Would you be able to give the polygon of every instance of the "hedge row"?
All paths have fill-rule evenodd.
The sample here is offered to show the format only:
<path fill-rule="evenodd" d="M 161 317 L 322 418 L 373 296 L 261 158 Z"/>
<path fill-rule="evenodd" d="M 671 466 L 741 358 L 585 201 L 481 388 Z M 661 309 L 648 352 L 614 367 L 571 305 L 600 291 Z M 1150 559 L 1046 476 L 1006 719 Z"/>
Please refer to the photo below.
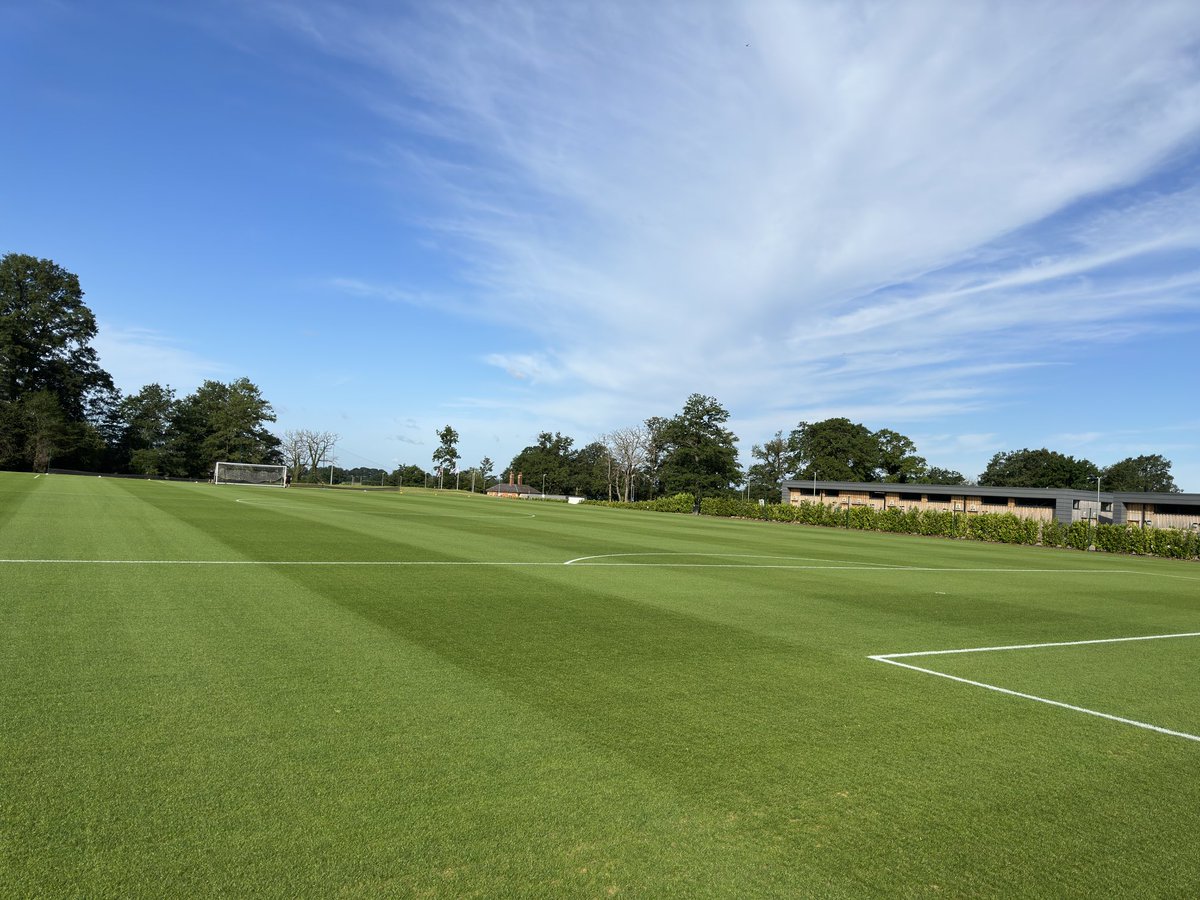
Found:
<path fill-rule="evenodd" d="M 1083 550 L 1094 544 L 1099 551 L 1185 559 L 1200 559 L 1200 534 L 1191 531 L 1108 525 L 1091 526 L 1086 522 L 1076 522 L 1066 527 L 1056 521 L 1044 522 L 1021 518 L 1009 513 L 956 514 L 948 511 L 915 508 L 878 510 L 868 506 L 841 508 L 823 504 L 803 502 L 799 505 L 765 504 L 735 498 L 703 498 L 700 505 L 701 514 L 717 517 L 747 518 L 874 531 L 923 535 L 1000 543 L 1036 545 Z M 632 502 L 592 501 L 593 505 L 677 513 L 692 513 L 695 508 L 695 497 L 688 492 L 649 501 Z"/>

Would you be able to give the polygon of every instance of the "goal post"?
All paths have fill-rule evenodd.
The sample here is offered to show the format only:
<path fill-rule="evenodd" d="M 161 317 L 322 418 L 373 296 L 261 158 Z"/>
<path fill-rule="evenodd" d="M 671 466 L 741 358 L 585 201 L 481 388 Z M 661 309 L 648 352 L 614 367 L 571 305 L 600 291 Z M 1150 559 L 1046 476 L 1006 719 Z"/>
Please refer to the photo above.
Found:
<path fill-rule="evenodd" d="M 214 483 L 283 487 L 287 487 L 287 466 L 219 461 L 215 464 Z"/>

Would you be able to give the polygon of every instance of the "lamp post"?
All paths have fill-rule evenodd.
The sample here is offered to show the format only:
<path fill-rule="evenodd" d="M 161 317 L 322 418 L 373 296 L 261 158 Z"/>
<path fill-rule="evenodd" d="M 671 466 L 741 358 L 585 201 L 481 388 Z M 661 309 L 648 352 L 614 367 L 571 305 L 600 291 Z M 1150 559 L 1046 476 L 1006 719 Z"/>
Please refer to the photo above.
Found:
<path fill-rule="evenodd" d="M 813 469 L 813 490 L 812 494 L 815 499 L 816 496 L 816 486 L 818 470 Z"/>
<path fill-rule="evenodd" d="M 1097 485 L 1095 512 L 1095 525 L 1093 530 L 1091 546 L 1088 548 L 1091 550 L 1096 550 L 1096 539 L 1100 522 L 1101 503 L 1100 498 L 1101 475 L 1095 477 Z"/>
<path fill-rule="evenodd" d="M 542 493 L 543 497 L 545 496 L 546 474 L 547 473 L 543 473 L 542 486 Z"/>

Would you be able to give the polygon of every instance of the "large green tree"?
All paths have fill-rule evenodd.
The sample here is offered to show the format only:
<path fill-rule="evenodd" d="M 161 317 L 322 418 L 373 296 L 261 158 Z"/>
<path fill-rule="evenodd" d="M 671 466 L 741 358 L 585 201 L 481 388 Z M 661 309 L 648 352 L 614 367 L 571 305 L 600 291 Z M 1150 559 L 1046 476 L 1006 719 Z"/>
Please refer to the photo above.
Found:
<path fill-rule="evenodd" d="M 753 445 L 751 453 L 756 462 L 750 466 L 747 473 L 750 499 L 765 499 L 772 502 L 777 502 L 781 499 L 782 482 L 794 468 L 794 456 L 788 439 L 784 437 L 782 431 L 777 431 L 775 435 L 761 445 Z"/>
<path fill-rule="evenodd" d="M 996 453 L 979 479 L 980 484 L 986 486 L 1011 487 L 1064 488 L 1084 490 L 1095 487 L 1095 477 L 1101 473 L 1091 461 L 1070 456 L 1044 448 L 1034 450 L 1026 449 Z"/>
<path fill-rule="evenodd" d="M 612 457 L 606 444 L 601 441 L 594 441 L 576 451 L 573 455 L 571 463 L 571 478 L 566 493 L 585 497 L 589 499 L 606 499 L 609 493 L 614 470 Z"/>
<path fill-rule="evenodd" d="M 477 467 L 481 481 L 479 488 L 480 491 L 484 491 L 489 487 L 496 482 L 494 475 L 494 463 L 488 456 L 484 456 L 480 461 Z"/>
<path fill-rule="evenodd" d="M 171 474 L 201 476 L 211 473 L 217 460 L 254 463 L 281 463 L 280 439 L 267 430 L 266 423 L 276 420 L 270 403 L 263 398 L 259 388 L 245 377 L 227 384 L 208 379 L 192 394 L 177 402 L 171 423 L 170 457 L 177 470 Z"/>
<path fill-rule="evenodd" d="M 1151 492 L 1178 492 L 1179 490 L 1171 474 L 1171 461 L 1158 454 L 1126 458 L 1105 468 L 1102 473 L 1104 490 L 1112 491 Z"/>
<path fill-rule="evenodd" d="M 540 490 L 544 487 L 546 494 L 560 494 L 568 492 L 573 478 L 574 453 L 573 449 L 574 439 L 560 433 L 541 432 L 537 444 L 528 446 L 514 457 L 509 466 L 513 479 L 519 474 L 523 475 L 525 483 Z"/>
<path fill-rule="evenodd" d="M 910 438 L 890 429 L 883 428 L 875 432 L 874 436 L 878 445 L 878 468 L 884 481 L 902 483 L 920 480 L 927 469 L 926 460 L 917 453 L 915 444 Z"/>
<path fill-rule="evenodd" d="M 655 416 L 644 420 L 645 438 L 645 451 L 642 467 L 645 491 L 643 499 L 652 499 L 662 492 L 662 471 L 668 448 L 664 435 L 669 421 L 665 417 Z M 630 499 L 637 499 L 640 493 L 636 478 L 630 492 Z"/>
<path fill-rule="evenodd" d="M 50 260 L 22 254 L 8 254 L 0 259 L 0 427 L 7 433 L 0 441 L 0 465 L 44 467 L 51 459 L 68 466 L 97 459 L 103 444 L 97 427 L 117 397 L 110 375 L 99 367 L 97 354 L 90 344 L 98 332 L 94 316 L 85 304 L 78 277 Z"/>
<path fill-rule="evenodd" d="M 796 476 L 800 478 L 817 478 L 833 481 L 872 481 L 878 477 L 880 458 L 880 446 L 876 435 L 860 423 L 853 423 L 848 418 L 840 417 L 813 423 L 802 422 L 790 434 L 790 445 L 794 458 Z"/>
<path fill-rule="evenodd" d="M 439 447 L 433 452 L 432 459 L 435 468 L 444 477 L 456 471 L 459 457 L 457 446 L 459 439 L 459 434 L 453 427 L 447 425 L 436 433 L 440 443 Z"/>
<path fill-rule="evenodd" d="M 942 485 L 962 485 L 967 483 L 965 478 L 959 471 L 933 466 L 925 470 L 919 477 L 912 479 L 912 483 L 918 483 Z"/>
<path fill-rule="evenodd" d="M 389 477 L 390 484 L 401 486 L 409 486 L 413 487 L 426 485 L 429 473 L 419 466 L 410 464 L 395 469 Z"/>
<path fill-rule="evenodd" d="M 659 436 L 665 449 L 661 472 L 662 483 L 668 492 L 680 491 L 692 492 L 698 505 L 700 497 L 724 494 L 729 491 L 731 484 L 740 481 L 742 473 L 737 461 L 736 436 L 724 426 L 730 414 L 715 398 L 693 393 L 685 403 L 682 411 L 666 422 Z"/>
<path fill-rule="evenodd" d="M 177 402 L 172 388 L 154 383 L 142 388 L 137 394 L 125 397 L 120 402 L 117 415 L 120 423 L 119 454 L 132 472 L 150 475 L 167 475 L 177 471 L 179 467 L 173 459 L 170 447 L 172 422 Z"/>

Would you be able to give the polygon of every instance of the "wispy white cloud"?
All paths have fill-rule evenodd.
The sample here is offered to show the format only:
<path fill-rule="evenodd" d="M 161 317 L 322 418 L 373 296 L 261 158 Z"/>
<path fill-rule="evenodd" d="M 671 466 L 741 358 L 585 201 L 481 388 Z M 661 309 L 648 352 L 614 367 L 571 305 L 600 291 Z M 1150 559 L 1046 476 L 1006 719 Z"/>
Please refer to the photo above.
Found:
<path fill-rule="evenodd" d="M 92 343 L 99 356 L 102 367 L 111 374 L 117 387 L 127 393 L 135 393 L 147 384 L 154 383 L 172 386 L 181 394 L 191 391 L 207 379 L 227 379 L 235 376 L 230 367 L 223 363 L 209 359 L 182 346 L 174 339 L 147 328 L 126 328 L 100 323 L 99 333 Z"/>
<path fill-rule="evenodd" d="M 901 422 L 930 420 L 996 403 L 1025 367 L 1068 359 L 1070 349 L 1173 327 L 1200 308 L 1200 190 L 1154 179 L 1161 165 L 1185 151 L 1200 129 L 1200 23 L 1192 4 L 864 3 L 475 3 L 412 6 L 403 14 L 361 12 L 330 3 L 274 3 L 275 22 L 309 44 L 375 75 L 353 95 L 396 129 L 372 157 L 401 170 L 406 193 L 424 192 L 419 216 L 456 248 L 471 291 L 450 301 L 344 279 L 345 291 L 505 320 L 517 312 L 528 330 L 520 347 L 498 348 L 487 360 L 520 381 L 547 389 L 533 402 L 580 412 L 582 398 L 604 397 L 591 410 L 673 409 L 693 390 L 757 410 L 746 421 L 783 424 L 833 413 Z"/>

